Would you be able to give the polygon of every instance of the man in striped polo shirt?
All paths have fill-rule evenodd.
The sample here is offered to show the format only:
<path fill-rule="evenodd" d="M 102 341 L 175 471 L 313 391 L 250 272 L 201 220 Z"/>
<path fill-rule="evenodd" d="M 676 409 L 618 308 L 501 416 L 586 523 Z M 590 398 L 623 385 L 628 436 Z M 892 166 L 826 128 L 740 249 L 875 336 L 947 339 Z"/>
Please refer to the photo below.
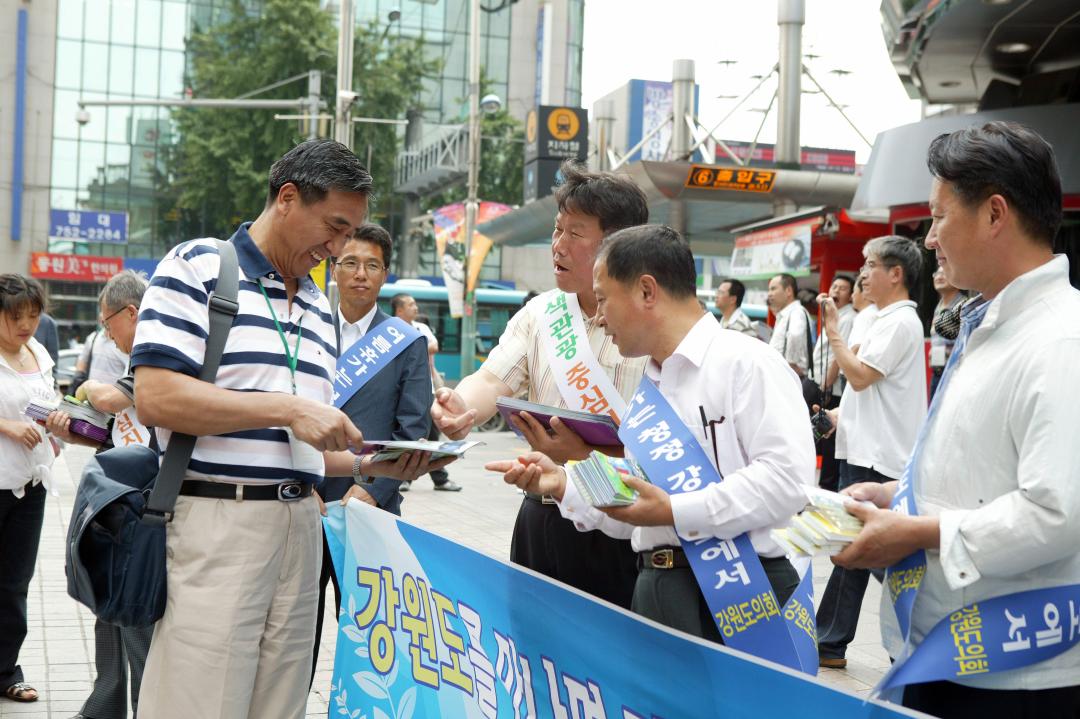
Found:
<path fill-rule="evenodd" d="M 239 260 L 238 308 L 214 385 L 198 380 L 208 333 L 208 298 L 216 286 L 220 260 L 213 240 L 192 240 L 171 250 L 161 262 L 143 299 L 132 356 L 140 421 L 156 427 L 163 451 L 173 430 L 199 436 L 167 533 L 168 599 L 165 615 L 157 624 L 145 670 L 140 718 L 294 718 L 303 715 L 308 687 L 322 546 L 319 509 L 310 484 L 323 476 L 322 451 L 339 452 L 362 442 L 361 432 L 331 403 L 335 358 L 335 333 L 328 302 L 308 275 L 315 266 L 336 254 L 365 219 L 373 178 L 346 146 L 327 140 L 313 140 L 293 148 L 270 168 L 268 202 L 255 222 L 242 224 L 231 239 Z"/>

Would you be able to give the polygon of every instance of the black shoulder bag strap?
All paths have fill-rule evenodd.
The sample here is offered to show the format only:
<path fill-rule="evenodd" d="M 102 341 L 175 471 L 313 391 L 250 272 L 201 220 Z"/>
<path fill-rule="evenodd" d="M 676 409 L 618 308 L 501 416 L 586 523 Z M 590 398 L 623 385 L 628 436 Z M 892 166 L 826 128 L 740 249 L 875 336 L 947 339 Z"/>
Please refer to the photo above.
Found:
<path fill-rule="evenodd" d="M 807 327 L 806 330 L 806 340 L 808 367 L 808 373 L 811 378 L 815 377 L 813 365 L 813 346 L 812 331 L 813 327 L 809 313 L 802 307 Z"/>
<path fill-rule="evenodd" d="M 220 264 L 217 284 L 209 299 L 209 330 L 203 365 L 198 380 L 211 383 L 215 381 L 227 338 L 238 309 L 237 301 L 239 270 L 235 249 L 231 243 L 215 239 L 219 250 Z M 143 516 L 144 520 L 165 522 L 171 519 L 171 515 L 196 442 L 196 436 L 174 432 L 171 437 L 145 511 Z"/>

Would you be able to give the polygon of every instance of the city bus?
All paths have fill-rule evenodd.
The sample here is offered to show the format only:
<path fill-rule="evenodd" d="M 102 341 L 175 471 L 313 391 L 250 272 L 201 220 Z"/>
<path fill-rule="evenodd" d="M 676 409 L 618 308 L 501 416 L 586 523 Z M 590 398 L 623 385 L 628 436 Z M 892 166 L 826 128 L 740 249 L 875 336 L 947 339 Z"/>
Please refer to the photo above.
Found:
<path fill-rule="evenodd" d="M 455 384 L 460 378 L 460 335 L 461 319 L 451 317 L 446 287 L 427 284 L 422 280 L 400 280 L 393 283 L 387 283 L 380 290 L 378 304 L 387 314 L 391 314 L 390 299 L 398 293 L 407 293 L 416 299 L 421 317 L 433 330 L 439 342 L 439 351 L 436 357 L 436 367 L 449 384 Z M 517 290 L 478 288 L 476 292 L 477 306 L 477 332 L 476 367 L 484 360 L 492 347 L 497 343 L 511 316 L 521 308 L 526 292 Z"/>

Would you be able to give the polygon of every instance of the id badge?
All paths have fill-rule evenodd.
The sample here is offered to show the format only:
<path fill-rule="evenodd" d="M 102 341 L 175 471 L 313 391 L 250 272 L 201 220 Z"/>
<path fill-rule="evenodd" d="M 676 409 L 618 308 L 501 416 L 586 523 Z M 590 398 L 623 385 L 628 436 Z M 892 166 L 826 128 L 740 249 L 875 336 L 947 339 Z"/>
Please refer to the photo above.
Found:
<path fill-rule="evenodd" d="M 295 436 L 290 428 L 285 428 L 288 436 L 292 462 L 292 467 L 294 471 L 320 476 L 324 476 L 325 468 L 323 454 L 313 446 Z"/>

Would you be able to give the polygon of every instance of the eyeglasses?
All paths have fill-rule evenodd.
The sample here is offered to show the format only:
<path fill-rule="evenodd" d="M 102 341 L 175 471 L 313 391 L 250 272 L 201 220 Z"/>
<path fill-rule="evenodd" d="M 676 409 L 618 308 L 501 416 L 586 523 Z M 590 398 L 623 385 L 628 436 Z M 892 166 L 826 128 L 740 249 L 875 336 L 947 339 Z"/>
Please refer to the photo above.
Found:
<path fill-rule="evenodd" d="M 380 273 L 386 268 L 383 264 L 373 261 L 364 263 L 351 259 L 337 262 L 336 265 L 348 274 L 354 274 L 358 269 L 363 268 L 365 274 L 369 276 L 375 275 Z"/>
<path fill-rule="evenodd" d="M 109 325 L 110 320 L 126 310 L 133 305 L 125 305 L 108 316 L 100 319 L 99 322 L 108 337 L 112 335 Z"/>
<path fill-rule="evenodd" d="M 860 274 L 867 273 L 878 267 L 882 267 L 888 269 L 898 266 L 897 263 L 879 262 L 872 260 L 867 260 L 860 270 Z"/>

